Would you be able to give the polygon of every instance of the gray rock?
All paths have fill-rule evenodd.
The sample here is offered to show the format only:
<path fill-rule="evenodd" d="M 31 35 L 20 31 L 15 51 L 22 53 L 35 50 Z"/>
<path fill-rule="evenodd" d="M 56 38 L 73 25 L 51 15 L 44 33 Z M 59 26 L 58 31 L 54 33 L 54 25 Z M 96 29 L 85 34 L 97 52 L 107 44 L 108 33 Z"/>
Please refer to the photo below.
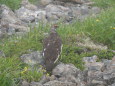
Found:
<path fill-rule="evenodd" d="M 42 84 L 43 84 L 50 81 L 50 77 L 45 75 L 44 74 L 39 82 Z"/>
<path fill-rule="evenodd" d="M 38 82 L 31 82 L 29 86 L 44 86 Z"/>
<path fill-rule="evenodd" d="M 53 1 L 54 0 L 40 0 L 41 4 L 43 5 L 47 5 Z"/>
<path fill-rule="evenodd" d="M 78 86 L 74 83 L 68 82 L 64 82 L 53 80 L 55 81 L 50 81 L 42 85 L 45 86 Z"/>
<path fill-rule="evenodd" d="M 57 1 L 66 2 L 64 3 L 69 2 L 70 2 L 78 4 L 84 4 L 82 3 L 86 0 L 55 0 L 53 1 Z"/>
<path fill-rule="evenodd" d="M 65 19 L 65 21 L 69 19 L 70 18 L 72 17 L 68 15 L 70 14 L 69 13 L 71 10 L 67 7 L 62 6 L 60 5 L 56 5 L 51 4 L 47 5 L 45 9 L 46 11 L 46 16 L 48 21 L 52 22 L 53 20 L 54 23 L 60 21 L 64 21 Z"/>
<path fill-rule="evenodd" d="M 21 5 L 21 7 L 28 8 L 26 9 L 33 10 L 37 10 L 38 9 L 37 6 L 36 6 L 32 4 L 27 0 L 22 0 Z"/>
<path fill-rule="evenodd" d="M 83 58 L 83 62 L 88 63 L 95 63 L 97 60 L 99 58 L 95 55 L 91 57 L 85 57 Z"/>
<path fill-rule="evenodd" d="M 90 11 L 92 13 L 90 14 L 95 14 L 95 15 L 100 13 L 101 11 L 102 10 L 98 7 L 92 7 Z"/>
<path fill-rule="evenodd" d="M 90 57 L 85 57 L 83 58 L 83 62 L 85 62 L 85 67 L 89 69 L 90 70 L 100 71 L 104 65 L 104 63 L 100 62 L 96 62 L 98 58 L 97 57 L 95 54 L 94 56 Z"/>
<path fill-rule="evenodd" d="M 109 72 L 104 73 L 106 72 L 103 73 L 103 78 L 104 80 L 108 80 L 112 78 L 115 78 L 115 71 L 114 73 L 111 71 L 107 71 Z"/>
<path fill-rule="evenodd" d="M 20 31 L 24 32 L 25 31 L 29 31 L 29 30 L 28 26 L 24 24 L 21 20 L 17 18 L 13 11 L 5 5 L 0 5 L 1 14 L 1 18 L 0 23 L 1 24 L 0 27 L 1 31 L 0 32 L 2 32 L 4 34 L 5 33 L 14 34 L 16 32 L 20 32 Z"/>
<path fill-rule="evenodd" d="M 49 76 L 47 75 L 43 75 L 40 81 L 39 82 L 39 83 L 44 84 L 47 82 L 55 80 L 57 80 L 57 78 L 53 75 Z"/>
<path fill-rule="evenodd" d="M 82 6 L 81 7 L 81 15 L 88 15 L 89 13 L 89 6 L 85 5 L 84 5 Z"/>
<path fill-rule="evenodd" d="M 109 86 L 115 86 L 115 82 L 114 84 L 108 85 Z"/>
<path fill-rule="evenodd" d="M 1 15 L 1 25 L 4 24 L 2 25 L 9 23 L 18 23 L 16 22 L 21 23 L 21 22 L 16 16 L 12 10 L 5 5 L 0 5 Z"/>
<path fill-rule="evenodd" d="M 29 83 L 26 81 L 22 81 L 22 82 L 21 86 L 29 86 Z"/>
<path fill-rule="evenodd" d="M 53 69 L 52 73 L 53 75 L 61 77 L 64 76 L 64 77 L 69 75 L 76 76 L 77 76 L 80 71 L 80 70 L 76 68 L 73 64 L 64 64 L 62 63 L 58 65 Z"/>
<path fill-rule="evenodd" d="M 110 64 L 110 69 L 114 70 L 113 69 L 115 70 L 115 55 L 112 59 L 111 63 Z"/>
<path fill-rule="evenodd" d="M 104 63 L 100 62 L 94 62 L 96 63 L 92 63 L 88 66 L 89 70 L 101 71 L 101 70 L 104 65 Z"/>
<path fill-rule="evenodd" d="M 19 18 L 20 19 L 25 22 L 28 23 L 33 23 L 31 22 L 39 23 L 37 22 L 42 21 L 46 22 L 46 17 L 45 19 L 46 15 L 46 12 L 43 10 L 37 10 L 35 11 L 22 7 L 15 11 L 16 14 Z"/>
<path fill-rule="evenodd" d="M 42 64 L 43 60 L 43 59 L 40 52 L 38 51 L 34 51 L 36 52 L 33 52 L 29 54 L 25 54 L 20 57 L 23 62 L 30 65 L 41 64 Z"/>
<path fill-rule="evenodd" d="M 110 68 L 111 60 L 104 59 L 101 61 L 105 64 L 104 65 L 101 70 L 104 71 L 108 70 Z"/>
<path fill-rule="evenodd" d="M 69 76 L 59 78 L 59 81 L 66 82 L 78 83 L 79 82 L 74 76 L 70 75 L 67 75 Z"/>

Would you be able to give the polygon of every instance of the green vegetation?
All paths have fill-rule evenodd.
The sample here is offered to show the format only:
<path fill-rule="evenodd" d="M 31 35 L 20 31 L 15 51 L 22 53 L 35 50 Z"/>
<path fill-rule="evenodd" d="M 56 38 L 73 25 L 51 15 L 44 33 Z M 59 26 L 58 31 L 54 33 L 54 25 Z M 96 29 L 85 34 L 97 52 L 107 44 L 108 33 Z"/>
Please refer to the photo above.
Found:
<path fill-rule="evenodd" d="M 4 51 L 5 55 L 9 57 L 18 56 L 18 57 L 24 53 L 25 53 L 29 52 L 27 50 L 31 49 L 32 50 L 41 50 L 42 48 L 42 44 L 43 34 L 42 36 L 43 32 L 38 29 L 34 28 L 35 29 L 31 29 L 33 30 L 24 37 L 23 38 L 19 37 L 14 37 L 16 36 L 12 37 L 10 38 L 12 39 L 10 39 L 5 40 L 7 39 L 1 40 L 5 42 L 2 43 L 1 41 L 0 49 Z"/>
<path fill-rule="evenodd" d="M 20 6 L 20 4 L 22 0 L 0 0 L 0 4 L 4 4 L 11 8 L 13 10 L 18 9 Z M 32 3 L 35 4 L 39 3 L 39 0 L 28 0 Z"/>
<path fill-rule="evenodd" d="M 109 7 L 115 7 L 115 0 L 91 0 L 95 2 L 95 6 L 97 6 L 105 9 Z"/>
<path fill-rule="evenodd" d="M 97 55 L 99 58 L 99 60 L 104 59 L 111 59 L 115 54 L 115 53 L 111 52 L 111 50 L 115 50 L 115 5 L 115 0 L 92 0 L 96 2 L 95 5 L 100 7 L 102 8 L 106 8 L 106 10 L 103 10 L 98 16 L 94 18 L 90 17 L 85 20 L 86 21 L 80 22 L 76 22 L 70 25 L 59 24 L 60 28 L 59 26 L 58 32 L 63 40 L 63 48 L 62 53 L 59 60 L 65 63 L 71 63 L 75 65 L 77 67 L 81 69 L 85 68 L 83 66 L 82 57 Z M 38 50 L 41 51 L 42 49 L 42 41 L 45 36 L 43 34 L 48 32 L 50 28 L 49 25 L 43 26 L 42 24 L 37 27 L 33 28 L 32 28 L 30 32 L 28 33 L 23 37 L 18 37 L 14 36 L 7 39 L 0 40 L 0 50 L 4 51 L 5 54 L 7 58 L 0 58 L 0 85 L 3 86 L 15 86 L 19 84 L 21 78 L 29 81 L 39 81 L 40 77 L 43 75 L 43 71 L 41 71 L 37 70 L 37 67 L 33 68 L 32 67 L 27 65 L 22 63 L 19 57 L 23 54 L 25 53 L 29 53 L 28 49 L 29 50 L 30 49 L 34 51 Z M 91 49 L 87 47 L 83 47 L 77 46 L 78 40 L 78 35 L 81 36 L 86 35 L 84 36 L 89 37 L 96 43 L 103 43 L 103 44 L 108 46 L 110 48 L 107 50 L 99 50 Z M 20 6 L 19 5 L 20 0 L 0 0 L 1 5 L 3 3 L 4 3 L 11 7 L 12 9 L 16 9 Z M 79 41 L 82 41 L 82 39 L 79 39 Z"/>
<path fill-rule="evenodd" d="M 15 58 L 11 57 L 13 58 L 0 58 L 0 85 L 3 86 L 14 86 L 12 85 L 16 86 L 15 85 L 17 81 L 15 82 L 15 78 L 16 79 L 18 80 L 18 79 L 20 76 L 20 72 L 21 66 L 20 68 L 21 62 L 20 63 L 19 58 Z"/>
<path fill-rule="evenodd" d="M 12 10 L 17 9 L 20 7 L 21 0 L 0 0 L 0 4 L 4 4 L 10 7 Z"/>
<path fill-rule="evenodd" d="M 41 70 L 38 70 L 37 67 L 32 68 L 31 66 L 28 66 L 20 61 L 19 57 L 14 57 L 10 58 L 11 57 L 7 58 L 0 58 L 0 85 L 3 86 L 18 86 L 21 79 L 29 81 L 39 81 L 42 76 L 43 76 L 43 72 L 45 71 Z"/>

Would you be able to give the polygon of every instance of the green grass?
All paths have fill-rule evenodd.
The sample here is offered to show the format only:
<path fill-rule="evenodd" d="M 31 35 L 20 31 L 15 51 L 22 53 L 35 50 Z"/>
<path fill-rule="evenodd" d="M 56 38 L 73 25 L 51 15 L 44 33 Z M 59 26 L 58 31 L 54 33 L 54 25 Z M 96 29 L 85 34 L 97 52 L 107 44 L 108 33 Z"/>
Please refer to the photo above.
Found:
<path fill-rule="evenodd" d="M 13 10 L 18 9 L 20 6 L 20 4 L 22 0 L 0 0 L 0 4 L 4 4 L 11 8 Z M 39 2 L 39 0 L 29 0 L 30 2 L 34 4 L 38 4 Z"/>
<path fill-rule="evenodd" d="M 39 81 L 40 79 L 43 75 L 43 71 L 38 69 L 38 66 L 33 68 L 32 67 L 25 64 L 21 62 L 22 61 L 18 58 L 20 57 L 14 57 L 10 58 L 11 57 L 7 58 L 0 58 L 0 85 L 3 86 L 21 86 L 19 85 L 21 80 L 27 80 L 28 82 L 31 81 Z"/>
<path fill-rule="evenodd" d="M 109 7 L 115 7 L 115 0 L 91 0 L 95 2 L 95 4 L 94 5 L 105 9 Z"/>
<path fill-rule="evenodd" d="M 20 68 L 21 62 L 20 63 L 19 58 L 0 58 L 0 85 L 3 86 L 15 86 L 16 84 L 15 80 L 13 80 L 17 78 L 17 80 L 20 76 L 21 66 Z"/>
<path fill-rule="evenodd" d="M 58 32 L 61 37 L 63 41 L 63 48 L 62 53 L 60 57 L 60 61 L 64 63 L 71 63 L 75 65 L 77 67 L 81 69 L 83 69 L 84 68 L 82 60 L 83 57 L 97 55 L 99 59 L 99 60 L 104 59 L 111 59 L 115 54 L 115 53 L 111 52 L 111 50 L 115 50 L 115 14 L 115 1 L 113 0 L 92 0 L 96 2 L 95 5 L 100 7 L 102 8 L 106 8 L 106 10 L 103 10 L 96 18 L 88 17 L 85 21 L 81 22 L 78 21 L 74 23 L 69 25 L 59 24 L 60 28 L 59 26 Z M 49 31 L 50 28 L 49 25 L 43 26 L 42 24 L 34 28 L 28 33 L 23 37 L 18 38 L 15 36 L 13 36 L 9 39 L 5 38 L 7 39 L 0 40 L 0 50 L 2 50 L 5 54 L 7 58 L 0 58 L 0 85 L 3 86 L 17 86 L 20 81 L 20 79 L 24 79 L 30 82 L 33 81 L 39 81 L 40 78 L 43 74 L 43 72 L 36 69 L 38 66 L 32 70 L 31 71 L 31 66 L 29 66 L 25 64 L 23 64 L 19 58 L 22 54 L 29 53 L 29 51 L 27 50 L 37 51 L 35 50 L 42 51 L 42 40 L 45 38 L 44 33 L 50 32 Z M 107 50 L 99 50 L 91 49 L 87 47 L 83 47 L 77 46 L 78 40 L 81 41 L 83 40 L 78 37 L 78 35 L 82 38 L 82 36 L 89 37 L 96 43 L 101 43 L 108 46 L 109 49 Z M 4 3 L 11 7 L 12 9 L 16 9 L 20 6 L 19 5 L 20 0 L 0 0 L 0 3 Z M 22 74 L 20 73 L 24 71 L 26 71 Z M 24 68 L 27 67 L 27 70 Z"/>
<path fill-rule="evenodd" d="M 28 53 L 27 49 L 28 51 L 30 49 L 34 51 L 37 50 L 42 50 L 42 43 L 43 35 L 43 31 L 42 31 L 38 29 L 35 28 L 29 33 L 25 35 L 27 36 L 23 37 L 18 37 L 14 36 L 10 38 L 12 39 L 10 39 L 5 40 L 7 39 L 1 40 L 5 42 L 1 42 L 0 49 L 4 51 L 5 55 L 9 57 L 15 56 L 19 56 L 18 57 L 24 53 Z M 42 28 L 41 26 L 40 28 Z"/>
<path fill-rule="evenodd" d="M 18 9 L 20 6 L 21 0 L 0 0 L 0 4 L 4 4 L 11 8 L 13 10 Z"/>
<path fill-rule="evenodd" d="M 75 38 L 77 38 L 77 34 L 82 34 L 80 35 L 84 34 L 89 37 L 93 40 L 95 41 L 93 42 L 102 43 L 106 45 L 109 45 L 107 46 L 111 49 L 115 49 L 115 29 L 113 29 L 115 26 L 114 19 L 115 21 L 115 9 L 113 8 L 109 8 L 111 9 L 106 9 L 106 11 L 103 11 L 100 15 L 95 18 L 91 17 L 87 18 L 85 21 L 81 22 L 77 22 L 73 24 L 69 25 L 64 25 L 66 26 L 60 25 L 60 29 L 59 32 L 60 34 L 63 38 L 66 43 L 70 42 L 72 43 L 76 43 L 77 39 Z"/>

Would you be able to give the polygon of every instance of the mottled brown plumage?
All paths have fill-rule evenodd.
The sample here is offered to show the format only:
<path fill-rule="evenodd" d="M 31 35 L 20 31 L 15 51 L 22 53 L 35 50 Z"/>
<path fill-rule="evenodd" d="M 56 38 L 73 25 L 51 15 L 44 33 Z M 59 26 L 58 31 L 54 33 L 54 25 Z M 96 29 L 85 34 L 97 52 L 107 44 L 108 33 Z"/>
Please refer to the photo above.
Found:
<path fill-rule="evenodd" d="M 50 32 L 49 36 L 44 39 L 43 44 L 43 49 L 44 47 L 43 51 L 44 63 L 47 71 L 48 69 L 48 71 L 52 70 L 52 69 L 54 66 L 56 62 L 59 57 L 60 53 L 61 53 L 62 41 L 57 32 L 56 31 L 56 30 L 58 26 L 57 25 L 53 25 Z"/>

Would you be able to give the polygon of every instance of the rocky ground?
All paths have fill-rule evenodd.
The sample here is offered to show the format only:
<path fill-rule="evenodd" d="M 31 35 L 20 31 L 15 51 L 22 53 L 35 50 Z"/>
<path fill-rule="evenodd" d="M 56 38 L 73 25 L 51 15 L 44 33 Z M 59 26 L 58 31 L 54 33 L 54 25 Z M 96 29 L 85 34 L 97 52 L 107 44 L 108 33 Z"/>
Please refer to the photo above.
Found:
<path fill-rule="evenodd" d="M 44 6 L 36 6 L 32 4 L 29 3 L 28 0 L 23 0 L 20 8 L 14 11 L 13 11 L 5 5 L 0 5 L 0 39 L 4 38 L 6 35 L 10 36 L 14 34 L 23 35 L 27 32 L 31 31 L 30 30 L 29 26 L 33 27 L 38 24 L 42 22 L 43 22 L 44 25 L 48 23 L 53 23 L 61 22 L 67 24 L 69 24 L 76 21 L 82 21 L 89 16 L 93 16 L 94 17 L 100 13 L 101 9 L 97 7 L 91 6 L 92 4 L 92 2 L 85 0 L 81 3 L 82 2 L 77 2 L 77 0 L 72 0 L 76 2 L 75 4 L 69 2 L 71 1 L 64 3 L 66 2 L 54 1 L 50 1 L 45 3 Z M 97 62 L 98 58 L 95 54 L 94 56 L 90 57 L 84 57 L 83 60 L 85 68 L 83 71 L 82 71 L 74 66 L 73 64 L 69 64 L 59 63 L 58 64 L 52 71 L 50 76 L 44 74 L 44 75 L 39 82 L 31 82 L 23 81 L 21 82 L 21 86 L 115 86 L 115 58 L 114 56 L 112 60 L 103 59 L 99 62 Z M 43 60 L 40 52 L 38 51 L 34 51 L 36 52 L 32 52 L 29 54 L 24 54 L 20 57 L 23 62 L 28 64 L 29 65 L 41 64 Z M 1 51 L 0 50 L 0 55 L 1 57 L 5 57 L 5 54 Z"/>
<path fill-rule="evenodd" d="M 52 71 L 51 76 L 47 75 L 44 75 L 39 82 L 33 82 L 29 83 L 25 81 L 22 82 L 22 86 L 115 86 L 115 58 L 114 56 L 112 60 L 102 59 L 102 61 L 101 62 L 97 62 L 98 58 L 95 54 L 94 56 L 90 57 L 84 57 L 83 60 L 85 68 L 83 71 L 82 71 L 74 66 L 73 64 L 69 64 L 59 63 Z M 41 55 L 40 57 L 39 52 L 34 52 L 30 54 L 26 54 L 20 57 L 22 58 L 26 58 L 22 60 L 25 62 L 31 60 L 32 63 L 36 63 L 36 60 L 39 64 L 41 60 Z M 32 64 L 28 62 L 29 65 L 33 65 Z M 37 60 L 38 58 L 38 62 Z"/>
<path fill-rule="evenodd" d="M 93 3 L 89 2 L 85 2 L 82 4 L 75 4 L 68 2 L 67 3 L 58 1 L 53 1 L 53 2 L 48 4 L 44 6 L 39 5 L 37 6 L 34 5 L 29 3 L 28 0 L 22 0 L 21 7 L 14 12 L 9 8 L 5 5 L 0 5 L 0 38 L 4 38 L 2 37 L 6 34 L 11 35 L 16 33 L 17 34 L 21 34 L 21 36 L 24 32 L 28 32 L 29 30 L 29 25 L 34 26 L 39 23 L 42 22 L 43 22 L 43 24 L 49 23 L 53 23 L 62 22 L 68 24 L 79 20 L 81 21 L 85 19 L 86 17 L 91 16 L 95 16 L 100 12 L 100 8 L 96 7 L 89 6 Z"/>

